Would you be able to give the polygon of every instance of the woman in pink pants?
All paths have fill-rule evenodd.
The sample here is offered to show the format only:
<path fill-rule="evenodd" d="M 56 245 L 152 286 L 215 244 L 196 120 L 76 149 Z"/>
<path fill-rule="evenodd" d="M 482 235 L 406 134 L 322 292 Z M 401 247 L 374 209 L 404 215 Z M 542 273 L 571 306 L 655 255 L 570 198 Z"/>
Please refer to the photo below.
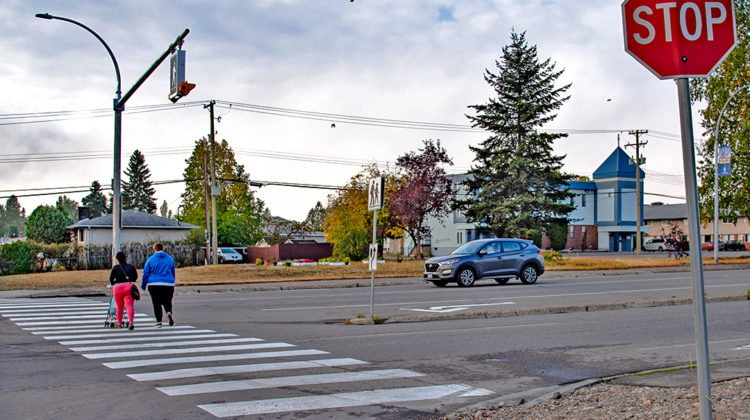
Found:
<path fill-rule="evenodd" d="M 138 277 L 137 271 L 133 265 L 127 263 L 125 254 L 119 251 L 115 256 L 119 264 L 114 266 L 110 274 L 110 282 L 113 286 L 113 293 L 116 306 L 116 311 L 117 325 L 121 327 L 123 318 L 123 308 L 127 308 L 128 324 L 128 330 L 134 330 L 134 300 L 131 294 L 131 289 Z"/>

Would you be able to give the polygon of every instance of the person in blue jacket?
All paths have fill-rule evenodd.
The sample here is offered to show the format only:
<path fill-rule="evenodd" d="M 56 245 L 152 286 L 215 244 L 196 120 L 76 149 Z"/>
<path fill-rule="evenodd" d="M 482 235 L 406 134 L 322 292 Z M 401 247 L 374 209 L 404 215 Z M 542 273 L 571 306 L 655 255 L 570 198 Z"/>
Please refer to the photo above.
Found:
<path fill-rule="evenodd" d="M 154 253 L 146 262 L 143 269 L 142 278 L 141 289 L 146 290 L 147 287 L 152 301 L 156 322 L 155 327 L 160 328 L 162 325 L 162 306 L 166 313 L 168 320 L 170 326 L 174 325 L 174 319 L 172 313 L 172 299 L 174 294 L 175 278 L 175 266 L 173 258 L 164 251 L 164 247 L 162 243 L 158 242 L 153 245 Z"/>

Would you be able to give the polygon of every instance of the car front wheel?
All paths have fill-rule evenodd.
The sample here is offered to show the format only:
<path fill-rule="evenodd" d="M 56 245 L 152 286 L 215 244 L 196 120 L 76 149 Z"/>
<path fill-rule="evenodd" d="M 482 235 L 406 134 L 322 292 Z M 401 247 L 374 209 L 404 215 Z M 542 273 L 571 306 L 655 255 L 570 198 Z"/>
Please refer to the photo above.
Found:
<path fill-rule="evenodd" d="M 523 267 L 520 278 L 523 284 L 532 284 L 536 282 L 538 278 L 538 269 L 533 265 L 530 264 Z"/>
<path fill-rule="evenodd" d="M 463 268 L 458 272 L 457 277 L 457 282 L 459 287 L 469 287 L 473 285 L 476 279 L 474 271 L 470 268 Z"/>

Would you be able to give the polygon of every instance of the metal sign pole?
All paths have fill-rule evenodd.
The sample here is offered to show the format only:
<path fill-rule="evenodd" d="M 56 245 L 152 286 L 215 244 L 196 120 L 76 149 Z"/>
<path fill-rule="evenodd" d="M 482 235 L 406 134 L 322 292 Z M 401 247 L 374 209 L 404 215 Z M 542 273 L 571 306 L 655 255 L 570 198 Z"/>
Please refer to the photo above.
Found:
<path fill-rule="evenodd" d="M 370 271 L 370 319 L 373 319 L 373 317 L 375 306 L 375 271 L 371 268 Z M 376 230 L 378 223 L 378 211 L 374 210 L 372 213 L 372 243 L 377 244 Z M 373 263 L 372 259 L 373 257 L 371 252 L 370 255 L 370 268 Z M 379 254 L 375 253 L 375 259 L 377 260 Z M 374 262 L 377 264 L 377 261 Z"/>
<path fill-rule="evenodd" d="M 701 419 L 706 420 L 712 419 L 712 412 L 710 396 L 710 377 L 708 353 L 706 314 L 702 260 L 702 254 L 700 244 L 700 232 L 696 172 L 695 167 L 694 144 L 691 109 L 688 78 L 678 78 L 676 81 L 678 89 L 679 111 L 680 116 L 684 172 L 686 191 L 689 237 L 689 241 L 692 254 L 690 259 L 693 283 L 694 328 L 695 328 L 698 387 Z"/>
<path fill-rule="evenodd" d="M 376 260 L 374 263 L 372 260 L 373 256 L 371 254 L 369 263 L 371 268 L 371 285 L 370 308 L 370 319 L 372 320 L 374 317 L 374 289 L 375 269 L 373 269 L 373 264 L 376 264 Z M 377 210 L 373 210 L 373 238 L 372 243 L 377 245 L 376 238 L 377 213 Z M 377 252 L 374 258 L 377 259 Z"/>

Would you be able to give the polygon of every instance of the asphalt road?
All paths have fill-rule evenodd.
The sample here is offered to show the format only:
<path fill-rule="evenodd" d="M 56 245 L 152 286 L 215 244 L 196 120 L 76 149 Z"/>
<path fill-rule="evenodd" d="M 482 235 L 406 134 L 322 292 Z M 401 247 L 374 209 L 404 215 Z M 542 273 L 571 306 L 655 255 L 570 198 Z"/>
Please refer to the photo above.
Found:
<path fill-rule="evenodd" d="M 369 313 L 369 288 L 351 288 L 179 294 L 175 297 L 177 328 L 148 328 L 151 312 L 147 295 L 135 308 L 140 317 L 135 332 L 101 329 L 102 298 L 0 299 L 0 374 L 2 378 L 0 404 L 6 418 L 119 418 L 123 417 L 191 419 L 252 413 L 248 418 L 432 418 L 466 406 L 506 398 L 530 398 L 571 382 L 632 372 L 694 363 L 693 306 L 685 305 L 606 311 L 363 325 L 343 325 L 343 319 Z M 376 314 L 397 315 L 433 308 L 461 313 L 467 305 L 533 306 L 686 296 L 692 295 L 690 272 L 558 278 L 544 275 L 537 285 L 479 283 L 475 288 L 437 287 L 415 280 L 412 284 L 376 288 Z M 708 304 L 710 358 L 714 362 L 750 358 L 750 302 L 740 301 Z M 705 272 L 708 295 L 737 294 L 750 288 L 750 271 L 736 270 Z"/>

